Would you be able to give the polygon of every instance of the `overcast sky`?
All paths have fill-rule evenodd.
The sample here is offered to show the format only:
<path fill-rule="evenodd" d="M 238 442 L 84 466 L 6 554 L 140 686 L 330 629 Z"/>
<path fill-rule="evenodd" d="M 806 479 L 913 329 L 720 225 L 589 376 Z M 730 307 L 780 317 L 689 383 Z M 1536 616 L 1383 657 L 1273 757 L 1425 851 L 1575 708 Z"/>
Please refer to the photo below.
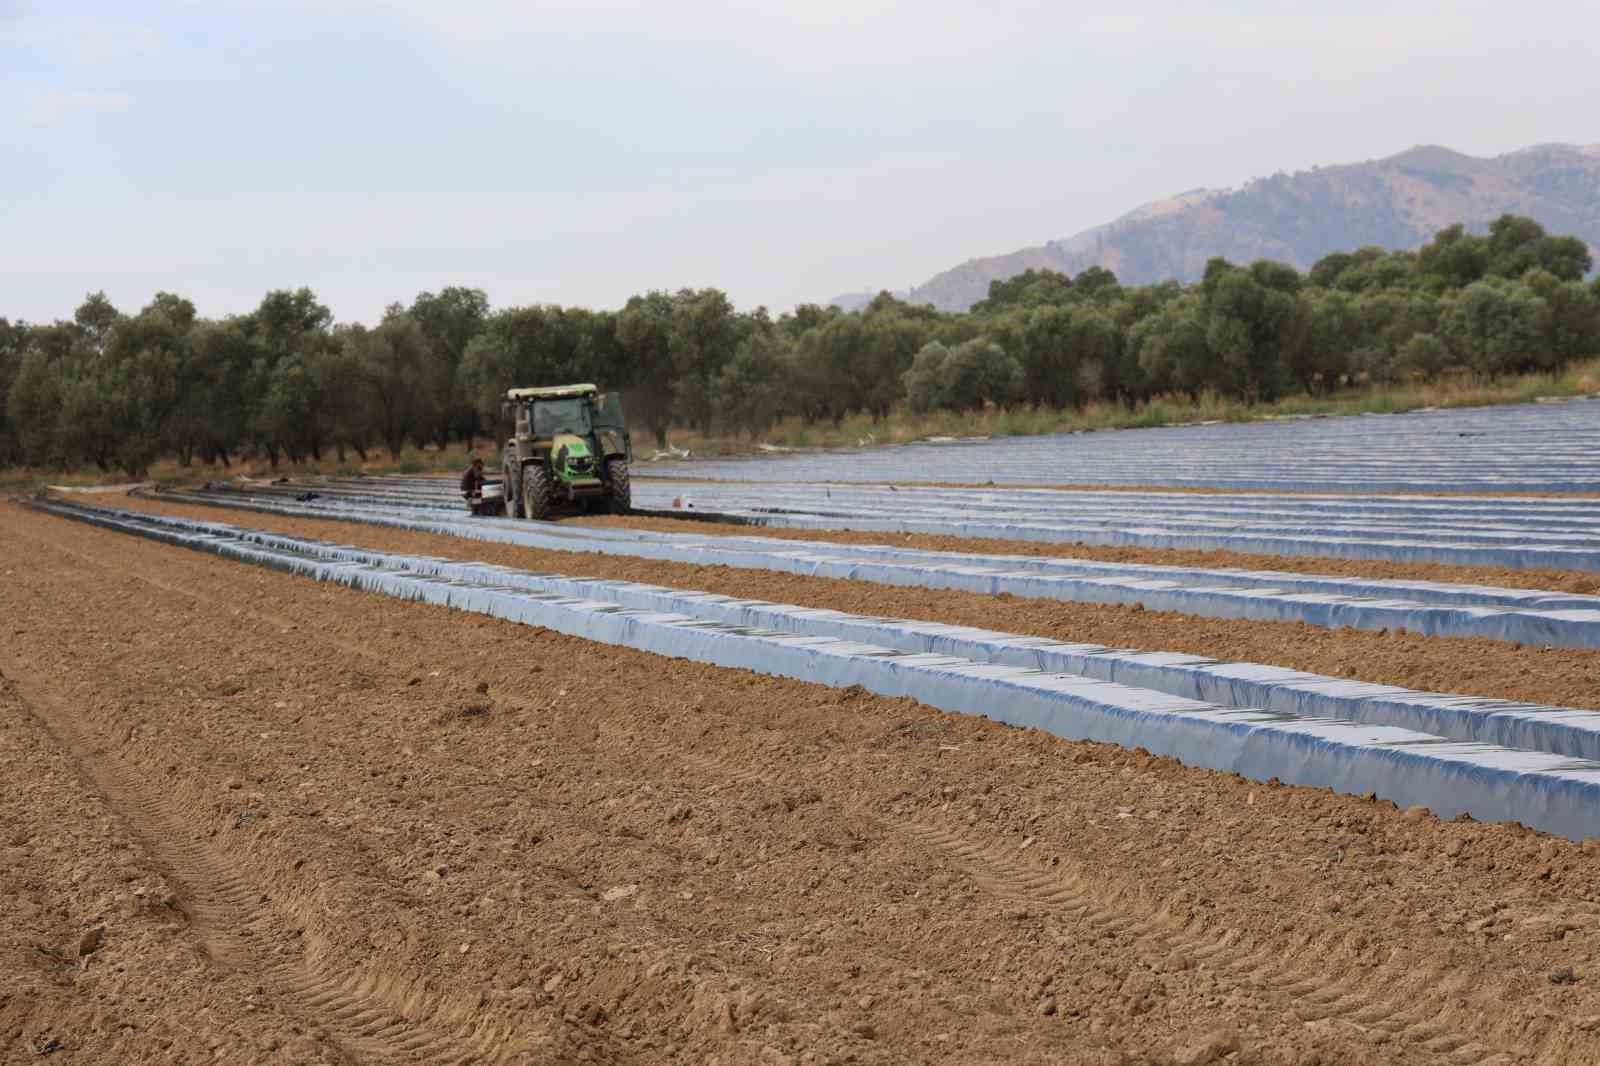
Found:
<path fill-rule="evenodd" d="M 1585 3 L 1157 3 L 945 3 L 940 0 L 170 0 L 150 3 L 0 0 L 0 315 L 37 321 L 67 316 L 88 290 L 103 289 L 127 311 L 164 289 L 190 296 L 207 316 L 250 310 L 269 288 L 311 286 L 342 320 L 375 320 L 386 304 L 454 283 L 484 288 L 495 306 L 550 302 L 612 308 L 647 288 L 720 286 L 742 307 L 786 308 L 851 290 L 907 287 L 963 260 L 1070 235 L 1149 200 L 1194 187 L 1234 185 L 1278 171 L 1379 157 L 1425 142 L 1486 156 L 1544 141 L 1600 142 L 1600 9 Z"/>

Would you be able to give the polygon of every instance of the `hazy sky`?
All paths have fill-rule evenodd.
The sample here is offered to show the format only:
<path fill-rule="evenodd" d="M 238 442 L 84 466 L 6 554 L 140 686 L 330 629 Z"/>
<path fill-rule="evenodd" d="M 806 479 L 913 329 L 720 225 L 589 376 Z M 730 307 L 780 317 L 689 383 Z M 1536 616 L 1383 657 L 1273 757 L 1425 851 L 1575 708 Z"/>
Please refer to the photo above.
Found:
<path fill-rule="evenodd" d="M 906 287 L 962 260 L 1069 235 L 1146 201 L 1196 186 L 1232 185 L 1277 171 L 1372 158 L 1430 142 L 1485 156 L 1543 141 L 1600 142 L 1600 9 L 1586 3 L 1154 3 L 944 3 L 939 0 L 557 0 L 173 0 L 145 3 L 0 0 L 0 315 L 37 321 L 66 316 L 92 288 L 133 311 L 162 289 L 189 295 L 208 316 L 249 310 L 269 288 L 311 286 L 342 320 L 373 320 L 386 304 L 452 283 L 483 287 L 496 307 L 541 302 L 612 306 L 647 288 L 718 285 L 741 306 L 782 309 L 849 290 Z"/>

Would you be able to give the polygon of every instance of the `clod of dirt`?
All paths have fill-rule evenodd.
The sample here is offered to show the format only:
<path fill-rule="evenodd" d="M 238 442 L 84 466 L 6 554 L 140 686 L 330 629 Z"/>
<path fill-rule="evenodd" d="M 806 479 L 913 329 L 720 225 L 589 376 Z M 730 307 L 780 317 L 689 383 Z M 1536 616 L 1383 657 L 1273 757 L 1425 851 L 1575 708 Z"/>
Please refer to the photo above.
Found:
<path fill-rule="evenodd" d="M 103 945 L 105 930 L 104 926 L 97 926 L 85 932 L 79 941 L 77 953 L 80 958 L 87 957 L 97 951 Z"/>
<path fill-rule="evenodd" d="M 464 718 L 485 718 L 490 714 L 491 706 L 489 703 L 474 703 L 463 707 L 460 712 L 460 716 Z"/>
<path fill-rule="evenodd" d="M 1209 1033 L 1198 1041 L 1185 1047 L 1174 1056 L 1175 1066 L 1201 1066 L 1222 1060 L 1226 1056 L 1238 1050 L 1237 1038 L 1230 1030 L 1220 1029 Z"/>
<path fill-rule="evenodd" d="M 639 890 L 639 884 L 629 884 L 612 887 L 603 892 L 601 898 L 608 902 L 615 902 L 635 895 Z"/>
<path fill-rule="evenodd" d="M 476 692 L 481 695 L 486 695 L 489 690 L 489 683 L 486 681 L 480 681 L 476 687 Z"/>
<path fill-rule="evenodd" d="M 1576 983 L 1578 979 L 1572 968 L 1568 967 L 1561 967 L 1550 971 L 1549 978 L 1551 983 L 1559 985 L 1570 985 Z"/>

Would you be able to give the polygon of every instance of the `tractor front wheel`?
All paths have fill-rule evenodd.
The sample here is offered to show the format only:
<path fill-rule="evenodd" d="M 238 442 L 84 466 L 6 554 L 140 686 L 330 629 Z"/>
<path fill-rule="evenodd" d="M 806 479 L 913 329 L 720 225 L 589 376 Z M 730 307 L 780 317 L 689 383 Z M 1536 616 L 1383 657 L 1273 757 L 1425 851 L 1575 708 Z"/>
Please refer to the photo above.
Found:
<path fill-rule="evenodd" d="M 544 520 L 548 518 L 552 509 L 553 487 L 546 472 L 539 463 L 531 463 L 523 468 L 520 493 L 522 514 L 526 520 Z"/>

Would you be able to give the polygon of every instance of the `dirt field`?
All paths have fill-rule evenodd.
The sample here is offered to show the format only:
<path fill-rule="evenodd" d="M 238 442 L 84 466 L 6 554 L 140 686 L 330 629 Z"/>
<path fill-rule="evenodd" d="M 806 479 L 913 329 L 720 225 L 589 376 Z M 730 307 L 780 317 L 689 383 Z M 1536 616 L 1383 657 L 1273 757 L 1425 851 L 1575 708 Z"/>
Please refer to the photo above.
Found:
<path fill-rule="evenodd" d="M 1378 1063 L 1575 1062 L 1600 1059 L 1600 852 L 1512 827 L 1455 823 L 1331 793 L 1258 785 L 1113 748 L 1068 742 L 901 702 L 612 649 L 503 622 L 358 594 L 89 528 L 0 505 L 0 760 L 9 786 L 0 797 L 0 1061 L 90 1062 L 750 1062 Z"/>

